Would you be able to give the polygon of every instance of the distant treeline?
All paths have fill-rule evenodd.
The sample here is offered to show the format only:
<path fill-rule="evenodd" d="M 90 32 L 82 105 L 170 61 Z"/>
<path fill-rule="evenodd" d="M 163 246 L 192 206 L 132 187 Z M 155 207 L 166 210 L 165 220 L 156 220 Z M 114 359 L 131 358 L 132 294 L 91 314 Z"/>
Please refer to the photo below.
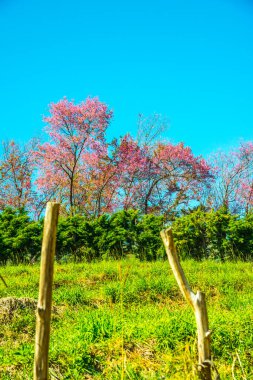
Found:
<path fill-rule="evenodd" d="M 15 208 L 24 208 L 38 221 L 44 214 L 46 203 L 55 199 L 61 203 L 61 214 L 65 216 L 83 215 L 89 218 L 95 218 L 121 210 L 139 209 L 142 214 L 164 215 L 166 221 L 197 205 L 204 205 L 209 211 L 225 207 L 233 214 L 245 215 L 252 212 L 253 206 L 253 141 L 243 142 L 226 152 L 218 151 L 205 159 L 201 156 L 197 156 L 184 142 L 174 143 L 167 139 L 168 120 L 161 115 L 139 116 L 136 133 L 109 139 L 107 132 L 112 116 L 112 111 L 96 98 L 89 98 L 78 104 L 64 99 L 49 106 L 49 115 L 43 119 L 47 124 L 43 141 L 35 138 L 25 144 L 12 141 L 4 141 L 0 147 L 0 211 L 9 206 Z"/>
<path fill-rule="evenodd" d="M 122 210 L 111 214 L 105 214 L 97 218 L 91 219 L 78 215 L 60 218 L 58 226 L 56 257 L 57 261 L 88 261 L 106 259 L 116 259 L 123 258 L 129 255 L 133 255 L 141 260 L 162 260 L 166 257 L 160 237 L 160 232 L 165 226 L 163 216 L 151 215 L 144 215 L 135 210 Z M 205 211 L 199 208 L 190 213 L 175 219 L 172 225 L 175 241 L 181 258 L 228 260 L 242 259 L 250 261 L 253 257 L 253 213 L 242 217 L 231 214 L 224 208 L 214 211 Z M 43 221 L 32 221 L 25 210 L 7 208 L 0 213 L 0 264 L 35 263 L 40 257 Z"/>

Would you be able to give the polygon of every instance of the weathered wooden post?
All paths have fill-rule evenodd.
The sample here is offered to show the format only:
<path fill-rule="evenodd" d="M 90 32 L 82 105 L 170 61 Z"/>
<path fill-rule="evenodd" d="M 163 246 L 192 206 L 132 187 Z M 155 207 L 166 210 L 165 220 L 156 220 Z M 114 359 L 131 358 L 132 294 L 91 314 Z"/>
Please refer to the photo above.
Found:
<path fill-rule="evenodd" d="M 165 230 L 161 231 L 161 235 L 166 251 L 171 268 L 181 291 L 183 295 L 192 307 L 195 314 L 198 336 L 198 353 L 199 357 L 198 370 L 199 378 L 202 380 L 211 380 L 211 363 L 210 340 L 210 331 L 208 327 L 208 318 L 206 304 L 205 299 L 205 295 L 203 292 L 199 291 L 195 294 L 190 287 L 188 283 L 183 270 L 179 261 L 175 246 L 174 245 L 172 231 L 170 228 Z"/>
<path fill-rule="evenodd" d="M 41 255 L 40 281 L 39 288 L 39 295 L 37 308 L 36 329 L 35 346 L 34 369 L 34 380 L 48 380 L 48 352 L 49 348 L 50 326 L 51 313 L 52 295 L 53 271 L 56 240 L 56 234 L 60 204 L 53 202 L 47 202 L 46 213 L 44 222 L 43 237 Z"/>

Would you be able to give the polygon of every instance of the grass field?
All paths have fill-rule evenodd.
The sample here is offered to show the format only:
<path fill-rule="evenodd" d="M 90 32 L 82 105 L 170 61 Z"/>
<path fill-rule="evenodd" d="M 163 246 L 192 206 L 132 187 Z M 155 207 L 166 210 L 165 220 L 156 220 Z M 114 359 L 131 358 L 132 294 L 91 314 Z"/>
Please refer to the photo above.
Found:
<path fill-rule="evenodd" d="M 132 259 L 120 262 L 102 262 L 90 264 L 56 264 L 54 281 L 52 325 L 50 347 L 50 379 L 176 379 L 180 380 L 195 379 L 195 367 L 197 362 L 195 322 L 193 312 L 182 298 L 167 262 L 145 263 Z M 183 266 L 193 290 L 202 289 L 206 294 L 210 327 L 212 331 L 212 350 L 214 363 L 219 370 L 221 379 L 253 379 L 253 263 L 225 263 L 184 261 Z M 35 325 L 34 301 L 30 300 L 17 301 L 12 299 L 4 300 L 5 297 L 12 297 L 36 299 L 38 295 L 39 266 L 9 266 L 0 268 L 0 273 L 6 281 L 8 288 L 0 281 L 0 380 L 32 379 L 33 365 Z"/>

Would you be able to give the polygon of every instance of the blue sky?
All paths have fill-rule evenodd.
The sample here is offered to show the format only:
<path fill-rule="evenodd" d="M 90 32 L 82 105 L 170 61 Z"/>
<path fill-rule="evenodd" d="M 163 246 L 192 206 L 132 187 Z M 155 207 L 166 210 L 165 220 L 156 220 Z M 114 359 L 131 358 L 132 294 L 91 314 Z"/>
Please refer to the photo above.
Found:
<path fill-rule="evenodd" d="M 138 114 L 149 115 L 156 112 L 168 117 L 171 124 L 166 136 L 174 142 L 183 141 L 192 148 L 194 153 L 205 155 L 221 147 L 227 149 L 242 139 L 253 140 L 253 3 L 249 0 L 150 0 L 106 1 L 98 0 L 94 2 L 82 0 L 0 0 L 0 40 L 1 44 L 0 75 L 1 139 L 13 139 L 24 142 L 34 136 L 41 135 L 43 127 L 42 116 L 47 114 L 48 104 L 59 100 L 65 96 L 78 102 L 89 96 L 97 96 L 114 110 L 114 119 L 108 131 L 110 137 L 122 135 L 128 132 L 135 134 Z"/>

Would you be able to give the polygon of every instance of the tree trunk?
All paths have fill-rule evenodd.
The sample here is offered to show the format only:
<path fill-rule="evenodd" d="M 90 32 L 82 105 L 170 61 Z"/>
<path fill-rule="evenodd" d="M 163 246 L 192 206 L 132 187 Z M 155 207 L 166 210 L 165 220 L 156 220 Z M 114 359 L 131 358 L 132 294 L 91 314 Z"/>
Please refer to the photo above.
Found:
<path fill-rule="evenodd" d="M 70 179 L 70 192 L 69 196 L 70 206 L 70 215 L 73 216 L 74 214 L 73 205 L 74 207 L 73 201 L 74 203 L 74 183 L 73 174 Z"/>

